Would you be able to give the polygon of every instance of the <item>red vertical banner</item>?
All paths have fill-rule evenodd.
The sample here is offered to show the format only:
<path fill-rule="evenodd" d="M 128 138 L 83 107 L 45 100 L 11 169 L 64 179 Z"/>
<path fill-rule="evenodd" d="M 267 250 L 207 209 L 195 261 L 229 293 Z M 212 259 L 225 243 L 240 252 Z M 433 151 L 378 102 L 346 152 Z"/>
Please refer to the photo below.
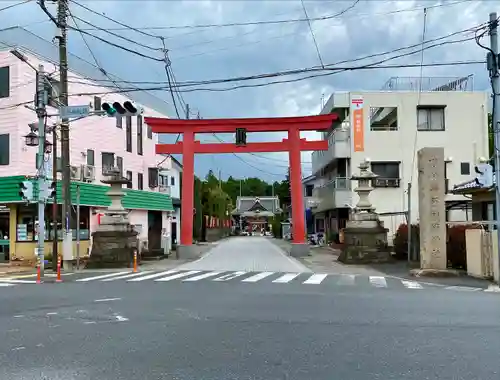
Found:
<path fill-rule="evenodd" d="M 351 122 L 353 138 L 353 146 L 354 152 L 364 152 L 364 101 L 362 96 L 353 96 L 351 99 Z"/>

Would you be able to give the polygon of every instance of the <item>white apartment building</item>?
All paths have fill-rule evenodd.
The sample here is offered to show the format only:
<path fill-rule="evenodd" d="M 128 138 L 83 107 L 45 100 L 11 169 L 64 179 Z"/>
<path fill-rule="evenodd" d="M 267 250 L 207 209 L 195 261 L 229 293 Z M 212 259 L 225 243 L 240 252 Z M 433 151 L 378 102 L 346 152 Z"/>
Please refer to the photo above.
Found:
<path fill-rule="evenodd" d="M 379 176 L 372 184 L 374 188 L 369 198 L 387 228 L 390 240 L 400 224 L 405 222 L 408 200 L 407 191 L 408 183 L 412 183 L 411 199 L 412 223 L 418 222 L 418 188 L 417 151 L 425 147 L 445 147 L 446 204 L 448 220 L 466 220 L 470 205 L 466 197 L 449 193 L 454 184 L 464 182 L 470 175 L 479 158 L 488 156 L 488 131 L 487 126 L 488 96 L 486 92 L 475 92 L 470 90 L 472 78 L 422 78 L 423 90 L 419 91 L 419 78 L 392 78 L 388 81 L 384 91 L 372 92 L 339 92 L 331 95 L 321 113 L 336 113 L 340 118 L 329 131 L 322 133 L 329 143 L 328 151 L 312 152 L 312 174 L 316 176 L 313 207 L 316 229 L 335 234 L 344 226 L 359 199 L 353 190 L 358 184 L 350 181 L 351 175 L 359 173 L 359 164 L 367 158 L 371 163 L 371 170 Z M 439 86 L 430 87 L 428 83 L 441 82 Z"/>
<path fill-rule="evenodd" d="M 171 197 L 174 210 L 172 214 L 171 231 L 172 229 L 171 239 L 171 243 L 175 245 L 179 244 L 181 223 L 181 190 L 182 164 L 172 156 L 169 156 L 170 164 L 169 169 L 160 171 L 160 177 L 159 181 L 161 189 L 168 191 Z"/>

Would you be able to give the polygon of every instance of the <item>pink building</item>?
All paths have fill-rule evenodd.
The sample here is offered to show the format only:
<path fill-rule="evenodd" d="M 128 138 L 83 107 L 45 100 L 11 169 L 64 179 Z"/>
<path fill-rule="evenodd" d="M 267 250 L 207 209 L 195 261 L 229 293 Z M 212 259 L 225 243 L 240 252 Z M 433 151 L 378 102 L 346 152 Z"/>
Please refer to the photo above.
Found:
<path fill-rule="evenodd" d="M 91 246 L 91 234 L 97 227 L 101 213 L 108 201 L 101 180 L 103 176 L 103 167 L 114 163 L 131 182 L 123 205 L 130 210 L 130 222 L 137 227 L 143 247 L 160 251 L 165 245 L 170 248 L 171 218 L 174 211 L 167 182 L 158 176 L 159 170 L 170 170 L 172 165 L 171 158 L 154 154 L 157 137 L 143 121 L 144 116 L 166 117 L 153 109 L 149 104 L 134 102 L 145 109 L 143 116 L 118 118 L 92 116 L 70 123 L 70 154 L 73 188 L 79 183 L 80 199 L 80 254 L 85 254 Z M 36 113 L 24 106 L 32 107 L 36 86 L 36 73 L 30 66 L 10 53 L 13 44 L 0 51 L 0 234 L 0 259 L 32 259 L 36 242 L 34 230 L 37 221 L 35 206 L 24 204 L 20 198 L 18 185 L 23 176 L 34 176 L 36 172 L 36 147 L 26 147 L 24 136 L 30 131 L 29 124 L 36 122 Z M 90 105 L 97 111 L 104 102 L 122 102 L 132 99 L 120 94 L 110 94 L 112 90 L 85 78 L 98 77 L 77 71 L 75 67 L 82 64 L 77 57 L 71 56 L 69 71 L 69 105 Z M 57 114 L 58 69 L 54 59 L 43 57 L 35 52 L 19 46 L 14 48 L 26 56 L 30 64 L 36 67 L 41 63 L 50 75 L 52 86 L 46 87 L 55 100 L 47 109 L 49 114 Z M 51 217 L 52 205 L 46 209 L 48 234 L 45 252 L 52 253 L 52 238 L 56 227 L 60 231 L 62 225 L 60 209 L 57 225 Z M 47 126 L 57 125 L 58 117 L 48 117 Z M 52 155 L 46 155 L 48 170 L 52 171 Z M 72 231 L 76 241 L 76 217 L 73 216 Z M 61 153 L 60 140 L 58 139 L 57 154 Z M 52 143 L 52 133 L 46 137 Z M 58 239 L 63 235 L 59 232 Z"/>

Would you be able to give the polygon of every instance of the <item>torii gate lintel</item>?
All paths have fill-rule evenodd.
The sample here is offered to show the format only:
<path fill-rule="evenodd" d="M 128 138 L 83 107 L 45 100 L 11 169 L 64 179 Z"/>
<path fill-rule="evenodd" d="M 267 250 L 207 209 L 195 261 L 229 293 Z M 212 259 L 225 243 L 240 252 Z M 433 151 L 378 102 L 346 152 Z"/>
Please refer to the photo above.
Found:
<path fill-rule="evenodd" d="M 199 153 L 238 153 L 261 152 L 289 152 L 290 176 L 290 181 L 292 204 L 292 229 L 294 246 L 298 256 L 307 251 L 301 166 L 301 151 L 328 150 L 328 142 L 324 140 L 316 141 L 307 141 L 299 136 L 301 131 L 322 131 L 330 129 L 333 122 L 338 119 L 336 113 L 316 116 L 279 118 L 231 119 L 200 119 L 188 120 L 153 118 L 145 117 L 145 123 L 149 125 L 154 133 L 183 133 L 183 140 L 175 144 L 156 144 L 156 154 L 182 154 L 183 174 L 181 200 L 181 244 L 180 248 L 189 256 L 191 252 L 190 248 L 193 242 L 194 176 L 194 154 Z M 234 133 L 237 128 L 244 128 L 249 132 L 288 132 L 288 138 L 277 142 L 269 142 L 249 143 L 243 147 L 232 143 L 202 143 L 195 140 L 195 133 Z"/>

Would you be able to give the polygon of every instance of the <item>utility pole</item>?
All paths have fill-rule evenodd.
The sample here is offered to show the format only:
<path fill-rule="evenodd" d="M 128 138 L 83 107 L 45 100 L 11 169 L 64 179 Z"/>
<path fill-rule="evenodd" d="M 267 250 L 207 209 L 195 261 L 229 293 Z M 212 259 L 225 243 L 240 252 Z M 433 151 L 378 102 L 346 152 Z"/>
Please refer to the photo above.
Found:
<path fill-rule="evenodd" d="M 45 120 L 47 95 L 45 91 L 45 75 L 43 65 L 38 65 L 37 86 L 37 91 L 36 96 L 37 102 L 37 106 L 36 110 L 38 119 L 39 143 L 38 148 L 37 167 L 38 171 L 37 175 L 38 191 L 38 196 L 37 200 L 38 204 L 38 220 L 37 243 L 37 254 L 39 262 L 40 274 L 40 278 L 43 279 L 44 275 L 44 254 L 45 232 L 45 198 L 43 189 L 46 189 L 46 185 L 45 162 L 44 158 L 45 154 Z"/>
<path fill-rule="evenodd" d="M 407 235 L 407 259 L 408 265 L 410 265 L 412 257 L 412 222 L 411 217 L 412 219 L 411 206 L 412 208 L 411 199 L 411 192 L 412 186 L 411 182 L 408 183 L 407 192 L 408 196 L 407 201 L 407 205 L 408 209 L 407 214 Z"/>
<path fill-rule="evenodd" d="M 186 119 L 189 120 L 190 118 L 190 108 L 189 104 L 186 104 Z"/>
<path fill-rule="evenodd" d="M 72 250 L 72 234 L 70 229 L 71 209 L 71 186 L 69 132 L 69 119 L 64 117 L 61 121 L 61 149 L 62 183 L 62 211 L 63 235 L 63 257 L 66 269 L 70 268 L 70 264 L 73 257 Z M 58 6 L 57 19 L 59 31 L 59 50 L 60 88 L 60 101 L 62 106 L 68 106 L 68 72 L 67 49 L 67 9 L 68 5 L 67 0 L 58 0 Z"/>
<path fill-rule="evenodd" d="M 493 94 L 492 127 L 494 133 L 495 181 L 495 190 L 496 195 L 495 199 L 496 219 L 497 225 L 498 253 L 500 256 L 500 189 L 499 185 L 500 179 L 500 65 L 498 41 L 498 29 L 497 12 L 489 14 L 490 53 L 488 53 L 487 60 L 490 76 Z M 499 268 L 496 269 L 499 271 L 499 284 L 500 282 L 500 259 L 499 262 Z"/>
<path fill-rule="evenodd" d="M 58 251 L 58 216 L 57 189 L 54 195 L 54 200 L 52 206 L 53 234 L 52 259 L 52 267 L 53 271 L 57 271 L 57 260 L 59 256 Z M 54 125 L 52 131 L 52 155 L 53 159 L 52 166 L 52 181 L 57 184 L 57 154 L 57 140 L 56 125 Z"/>

